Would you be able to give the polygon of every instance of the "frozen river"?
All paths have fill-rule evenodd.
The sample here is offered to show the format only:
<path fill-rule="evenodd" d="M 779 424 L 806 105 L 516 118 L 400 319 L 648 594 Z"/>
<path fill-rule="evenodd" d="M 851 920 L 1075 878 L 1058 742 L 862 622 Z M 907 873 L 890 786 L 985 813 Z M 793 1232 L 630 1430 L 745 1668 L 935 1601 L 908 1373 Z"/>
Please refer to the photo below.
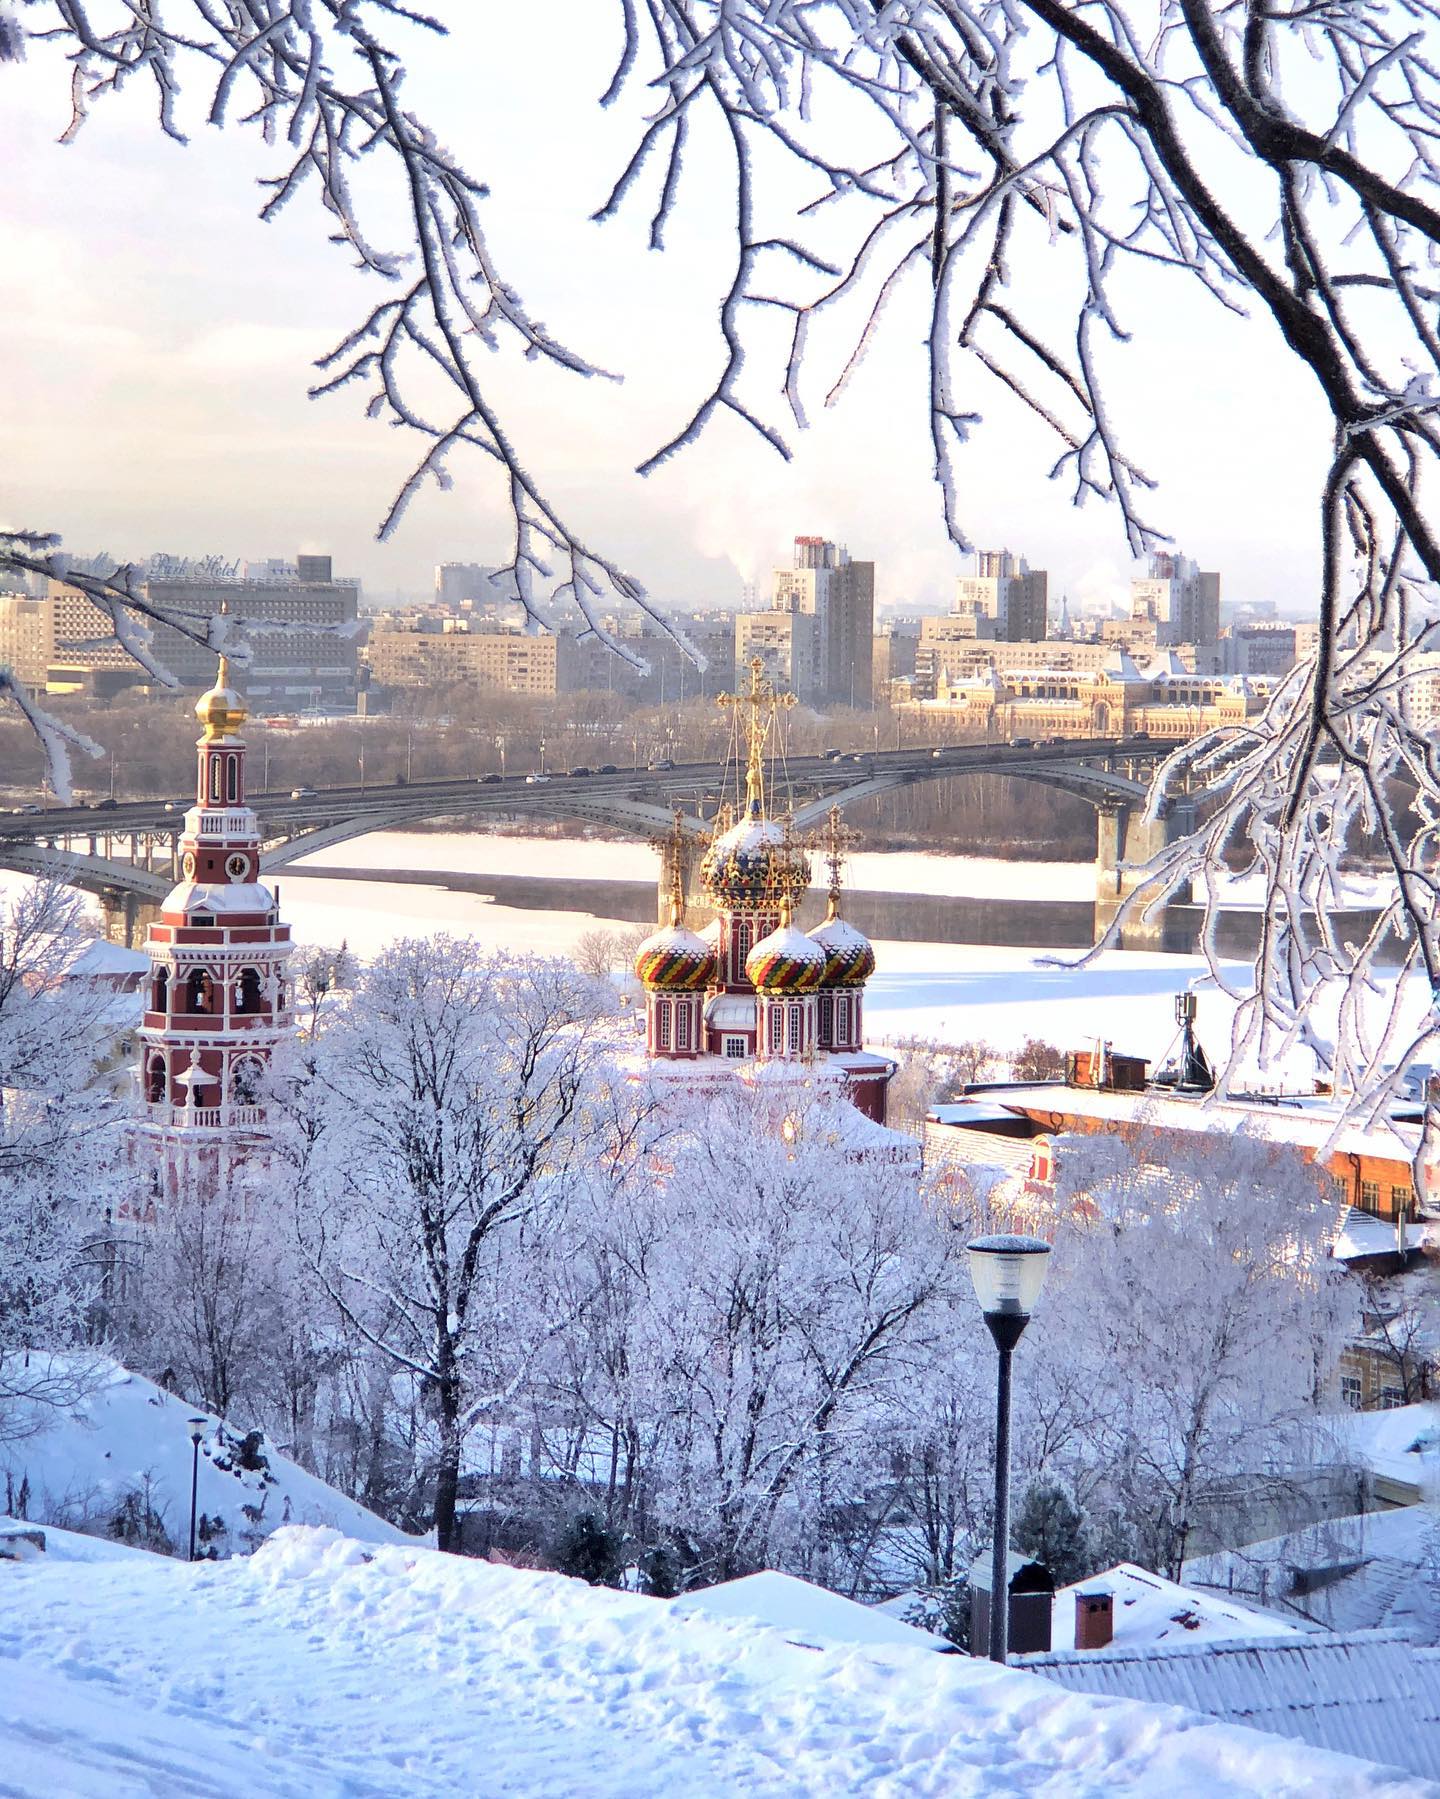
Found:
<path fill-rule="evenodd" d="M 626 842 L 428 833 L 378 833 L 308 859 L 324 866 L 376 871 L 376 881 L 306 876 L 302 861 L 280 875 L 283 908 L 300 938 L 347 943 L 360 955 L 370 955 L 397 937 L 442 931 L 472 936 L 490 945 L 543 954 L 570 954 L 584 932 L 653 915 L 658 856 L 648 845 Z M 947 1042 L 978 1038 L 1008 1048 L 1036 1035 L 1070 1048 L 1105 1034 L 1135 1053 L 1158 1057 L 1174 1039 L 1173 995 L 1202 973 L 1198 957 L 1116 952 L 1081 972 L 1053 965 L 1045 951 L 965 943 L 886 940 L 876 939 L 878 969 L 867 990 L 867 1035 L 880 1042 L 919 1036 Z M 858 910 L 869 892 L 967 898 L 992 904 L 1002 934 L 1008 905 L 1041 899 L 1089 906 L 1095 888 L 1090 863 L 1015 863 L 949 856 L 859 854 L 850 859 L 847 882 Z M 445 876 L 521 879 L 554 886 L 554 904 L 546 907 L 544 886 L 527 886 L 527 903 L 519 907 L 446 885 Z M 575 886 L 616 883 L 634 900 L 620 917 L 573 909 Z M 436 883 L 388 877 L 435 873 Z"/>

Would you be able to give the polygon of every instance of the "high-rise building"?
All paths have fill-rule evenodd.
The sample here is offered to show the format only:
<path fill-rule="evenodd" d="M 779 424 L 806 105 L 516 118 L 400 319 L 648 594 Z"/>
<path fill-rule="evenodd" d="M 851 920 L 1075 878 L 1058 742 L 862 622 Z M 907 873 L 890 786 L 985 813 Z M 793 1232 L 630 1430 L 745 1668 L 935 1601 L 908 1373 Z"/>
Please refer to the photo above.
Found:
<path fill-rule="evenodd" d="M 1030 569 L 1024 558 L 1017 557 L 1008 550 L 976 552 L 974 572 L 958 577 L 953 616 L 990 619 L 994 628 L 989 632 L 977 631 L 977 635 L 988 635 L 1002 641 L 1016 642 L 1039 641 L 1046 637 L 1048 612 L 1048 572 Z"/>
<path fill-rule="evenodd" d="M 1215 644 L 1219 639 L 1220 573 L 1201 571 L 1196 563 L 1177 553 L 1162 552 L 1151 556 L 1146 576 L 1131 579 L 1131 618 L 1154 624 L 1159 644 Z"/>
<path fill-rule="evenodd" d="M 807 536 L 795 538 L 792 568 L 774 571 L 772 610 L 809 622 L 791 627 L 791 659 L 797 682 L 801 668 L 809 668 L 809 687 L 794 685 L 793 690 L 804 700 L 825 704 L 867 706 L 871 703 L 873 675 L 874 563 L 852 561 L 846 549 L 822 538 Z M 736 666 L 743 666 L 750 656 L 742 650 L 738 624 Z M 766 615 L 752 612 L 740 617 L 759 620 Z M 807 635 L 808 647 L 799 643 Z"/>
<path fill-rule="evenodd" d="M 0 593 L 0 667 L 9 667 L 27 688 L 43 692 L 54 647 L 53 608 L 43 599 L 31 597 L 23 593 Z"/>
<path fill-rule="evenodd" d="M 491 566 L 470 562 L 447 562 L 435 566 L 435 593 L 437 601 L 448 606 L 496 600 L 503 597 L 500 590 L 491 583 L 490 578 L 494 571 Z"/>

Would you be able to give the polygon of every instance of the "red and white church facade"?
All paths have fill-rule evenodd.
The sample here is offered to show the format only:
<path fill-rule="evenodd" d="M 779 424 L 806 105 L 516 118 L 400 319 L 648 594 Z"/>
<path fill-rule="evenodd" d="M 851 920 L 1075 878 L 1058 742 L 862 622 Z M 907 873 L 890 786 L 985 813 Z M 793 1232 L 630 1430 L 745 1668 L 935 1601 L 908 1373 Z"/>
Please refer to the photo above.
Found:
<path fill-rule="evenodd" d="M 717 830 L 700 863 L 700 882 L 716 916 L 701 934 L 685 924 L 680 845 L 671 846 L 669 921 L 639 947 L 634 964 L 646 1000 L 646 1070 L 669 1085 L 712 1091 L 722 1084 L 793 1081 L 813 1087 L 828 1086 L 874 1125 L 885 1125 L 887 1085 L 897 1069 L 893 1061 L 863 1047 L 864 988 L 876 965 L 869 939 L 841 916 L 839 818 L 832 814 L 830 899 L 826 918 L 806 933 L 793 918 L 810 886 L 810 862 L 787 821 L 766 816 L 763 745 L 774 707 L 783 701 L 761 681 L 759 663 L 752 664 L 751 693 L 737 700 L 751 711 L 744 804 L 739 821 Z"/>
<path fill-rule="evenodd" d="M 140 1131 L 156 1148 L 161 1180 L 166 1186 L 203 1169 L 217 1174 L 254 1145 L 264 1124 L 261 1096 L 264 1074 L 277 1041 L 292 1029 L 289 926 L 280 921 L 277 895 L 259 880 L 260 835 L 256 816 L 246 803 L 244 723 L 248 714 L 222 659 L 216 684 L 195 706 L 203 731 L 198 743 L 195 801 L 186 812 L 180 846 L 182 880 L 166 898 L 144 944 L 150 963 L 140 1041 L 140 1072 L 144 1105 Z"/>

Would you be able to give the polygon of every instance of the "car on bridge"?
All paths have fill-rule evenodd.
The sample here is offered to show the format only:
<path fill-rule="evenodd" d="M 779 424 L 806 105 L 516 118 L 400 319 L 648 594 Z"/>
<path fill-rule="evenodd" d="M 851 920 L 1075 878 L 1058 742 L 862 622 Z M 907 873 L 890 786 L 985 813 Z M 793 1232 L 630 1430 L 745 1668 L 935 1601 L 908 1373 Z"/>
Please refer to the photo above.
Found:
<path fill-rule="evenodd" d="M 647 765 L 649 770 L 658 771 L 664 771 L 673 770 L 675 766 L 673 759 L 667 757 L 654 760 Z"/>
<path fill-rule="evenodd" d="M 599 766 L 596 772 L 600 775 L 612 775 L 618 772 L 616 765 L 607 763 Z"/>
<path fill-rule="evenodd" d="M 549 774 L 542 772 L 536 771 L 527 774 L 525 778 L 526 784 L 539 784 L 548 783 L 551 778 Z"/>
<path fill-rule="evenodd" d="M 301 800 L 306 798 L 317 797 L 315 788 L 307 785 L 302 785 L 291 790 L 291 800 Z"/>
<path fill-rule="evenodd" d="M 587 765 L 578 765 L 568 771 L 569 777 L 574 778 L 589 777 L 592 773 L 591 768 Z"/>
<path fill-rule="evenodd" d="M 492 771 L 484 774 L 477 778 L 478 784 L 497 784 L 501 783 L 503 777 L 498 773 Z"/>

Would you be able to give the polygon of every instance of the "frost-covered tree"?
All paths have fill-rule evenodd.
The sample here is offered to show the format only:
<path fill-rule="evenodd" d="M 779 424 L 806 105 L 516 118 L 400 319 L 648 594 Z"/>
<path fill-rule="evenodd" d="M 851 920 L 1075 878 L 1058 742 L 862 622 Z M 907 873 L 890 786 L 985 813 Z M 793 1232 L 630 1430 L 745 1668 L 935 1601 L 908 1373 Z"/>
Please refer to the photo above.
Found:
<path fill-rule="evenodd" d="M 561 1227 L 572 1185 L 620 1148 L 614 1128 L 624 1109 L 606 1102 L 605 1035 L 593 985 L 563 964 L 492 955 L 470 941 L 443 937 L 394 944 L 369 967 L 315 1046 L 312 1076 L 298 1103 L 318 1118 L 318 1129 L 302 1141 L 296 1190 L 301 1238 L 318 1279 L 348 1327 L 415 1385 L 431 1432 L 435 1527 L 441 1549 L 455 1547 L 457 1490 L 465 1443 L 477 1423 L 524 1375 L 515 1360 L 545 1299 L 528 1289 L 527 1244 Z"/>
<path fill-rule="evenodd" d="M 863 1159 L 863 1122 L 845 1105 L 801 1091 L 717 1100 L 663 1147 L 663 1167 L 651 1190 L 634 1182 L 603 1243 L 626 1309 L 613 1306 L 606 1324 L 624 1352 L 608 1358 L 624 1379 L 614 1390 L 644 1455 L 643 1483 L 652 1521 L 700 1546 L 700 1578 L 722 1578 L 779 1560 L 824 1580 L 836 1571 L 850 1507 L 869 1479 L 881 1419 L 931 1348 L 929 1316 L 955 1277 L 955 1236 L 924 1195 L 911 1168 Z"/>
<path fill-rule="evenodd" d="M 88 942 L 77 897 L 57 882 L 41 881 L 25 885 L 11 902 L 0 904 L 0 1433 L 7 1417 L 34 1420 L 41 1405 L 72 1403 L 84 1370 L 75 1358 L 52 1359 L 51 1353 L 79 1344 L 96 1327 L 103 1302 L 109 1249 L 107 1216 L 125 1181 L 115 1129 L 117 1108 L 103 1063 L 107 996 L 65 976 L 66 968 Z"/>
<path fill-rule="evenodd" d="M 1174 1133 L 1068 1143 L 1059 1163 L 1062 1208 L 1076 1208 L 1057 1239 L 1053 1275 L 1027 1339 L 1038 1380 L 1063 1367 L 1090 1392 L 1091 1413 L 1066 1455 L 1082 1500 L 1113 1501 L 1138 1531 L 1146 1561 L 1178 1579 L 1190 1532 L 1226 1481 L 1284 1501 L 1312 1465 L 1352 1304 L 1329 1250 L 1335 1203 L 1327 1182 L 1289 1147 L 1243 1137 L 1186 1139 Z"/>

